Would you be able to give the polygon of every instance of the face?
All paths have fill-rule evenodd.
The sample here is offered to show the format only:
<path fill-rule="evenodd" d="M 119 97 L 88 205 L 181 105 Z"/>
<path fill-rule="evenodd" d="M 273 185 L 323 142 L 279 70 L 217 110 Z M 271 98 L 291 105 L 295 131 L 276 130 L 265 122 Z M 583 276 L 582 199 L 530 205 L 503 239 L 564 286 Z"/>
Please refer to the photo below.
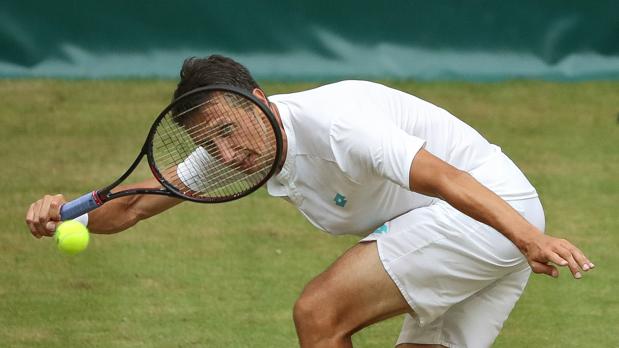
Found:
<path fill-rule="evenodd" d="M 273 132 L 268 120 L 260 108 L 253 103 L 237 95 L 219 94 L 203 106 L 186 120 L 185 126 L 190 132 L 191 136 L 195 143 L 201 146 L 220 163 L 227 167 L 236 169 L 250 175 L 264 169 L 270 167 L 275 156 L 275 140 Z"/>

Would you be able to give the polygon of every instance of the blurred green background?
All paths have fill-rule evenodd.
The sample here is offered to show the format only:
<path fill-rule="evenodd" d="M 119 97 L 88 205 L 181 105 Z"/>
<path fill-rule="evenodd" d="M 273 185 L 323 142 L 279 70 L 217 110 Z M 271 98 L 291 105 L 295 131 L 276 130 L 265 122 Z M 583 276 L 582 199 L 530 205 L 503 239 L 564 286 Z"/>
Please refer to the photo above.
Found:
<path fill-rule="evenodd" d="M 0 76 L 102 78 L 135 76 L 177 78 L 179 64 L 186 56 L 204 56 L 217 52 L 239 59 L 261 80 L 313 81 L 349 78 L 382 79 L 448 79 L 486 81 L 527 77 L 560 80 L 619 79 L 619 28 L 617 21 L 619 2 L 611 0 L 581 1 L 577 0 L 513 1 L 474 0 L 468 1 L 447 0 L 437 1 L 404 0 L 386 1 L 323 0 L 307 1 L 222 1 L 179 1 L 61 0 L 50 2 L 31 0 L 8 0 L 0 4 Z"/>
<path fill-rule="evenodd" d="M 615 17 L 619 10 L 617 1 L 545 1 L 497 2 L 493 1 L 295 2 L 173 2 L 69 1 L 45 2 L 26 0 L 0 3 L 0 153 L 1 157 L 0 246 L 0 347 L 296 347 L 291 307 L 304 285 L 356 242 L 356 237 L 331 237 L 314 229 L 290 204 L 269 197 L 263 189 L 238 202 L 216 205 L 184 204 L 116 236 L 95 235 L 87 252 L 71 257 L 59 253 L 51 239 L 35 240 L 24 223 L 27 206 L 46 193 L 64 193 L 69 199 L 109 183 L 127 168 L 139 150 L 152 120 L 169 101 L 183 58 L 225 53 L 250 67 L 269 95 L 297 91 L 342 78 L 368 78 L 411 93 L 450 110 L 503 149 L 522 168 L 538 190 L 546 210 L 548 234 L 569 238 L 584 250 L 597 267 L 577 282 L 564 271 L 558 280 L 534 275 L 494 346 L 499 347 L 562 347 L 619 346 L 615 331 L 619 321 L 619 253 L 619 178 L 619 28 Z M 399 332 L 400 317 L 373 326 L 354 336 L 356 347 L 392 347 Z M 141 168 L 132 179 L 149 177 L 148 168 Z"/>

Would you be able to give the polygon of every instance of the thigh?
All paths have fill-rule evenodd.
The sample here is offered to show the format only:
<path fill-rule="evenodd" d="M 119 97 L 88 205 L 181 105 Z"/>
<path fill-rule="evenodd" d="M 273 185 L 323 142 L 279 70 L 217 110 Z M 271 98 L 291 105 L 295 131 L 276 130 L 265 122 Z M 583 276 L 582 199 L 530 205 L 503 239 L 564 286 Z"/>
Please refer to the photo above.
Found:
<path fill-rule="evenodd" d="M 505 237 L 488 226 L 478 222 L 456 210 L 444 202 L 439 202 L 434 205 L 414 210 L 387 223 L 366 239 L 376 239 L 380 257 L 385 269 L 396 284 L 414 312 L 414 317 L 420 326 L 428 325 L 444 314 L 452 306 L 465 300 L 504 276 L 528 267 L 526 260 L 517 248 Z"/>
<path fill-rule="evenodd" d="M 394 244 L 393 240 L 377 238 L 386 244 L 383 259 L 394 264 L 387 267 L 404 285 L 404 291 L 411 292 L 407 297 L 418 315 L 406 315 L 398 344 L 402 345 L 414 343 L 440 344 L 444 346 L 463 346 L 486 347 L 491 346 L 506 319 L 523 292 L 531 272 L 523 256 L 511 242 L 490 227 L 471 221 L 455 211 L 453 214 L 434 214 L 438 225 L 431 228 L 432 224 L 419 225 L 420 218 L 415 219 L 418 229 L 426 225 L 425 239 L 429 233 L 435 235 L 433 242 L 413 246 L 416 252 L 394 254 L 389 245 L 402 246 L 402 239 L 397 236 L 411 224 L 404 215 L 402 221 L 395 220 L 388 226 L 394 229 L 392 239 L 400 242 Z M 538 199 L 529 199 L 509 203 L 530 222 L 543 231 L 544 221 L 543 210 Z M 416 266 L 410 270 L 406 267 L 412 262 Z M 427 289 L 421 289 L 418 284 L 424 284 Z M 442 231 L 441 226 L 451 226 Z"/>
<path fill-rule="evenodd" d="M 398 289 L 384 269 L 378 255 L 376 243 L 370 242 L 366 243 L 359 243 L 347 251 L 326 270 L 310 282 L 303 291 L 299 300 L 304 302 L 330 316 L 334 324 L 340 330 L 351 334 L 363 328 L 381 320 L 410 311 L 410 308 Z"/>
<path fill-rule="evenodd" d="M 439 343 L 447 347 L 455 346 L 472 347 L 490 347 L 498 335 L 506 319 L 523 292 L 530 274 L 530 268 L 525 268 L 519 271 L 514 272 L 502 278 L 463 301 L 454 305 L 442 316 L 431 323 L 422 327 L 414 318 L 406 315 L 398 342 L 398 347 L 408 347 L 407 343 L 414 342 L 428 342 Z"/>
<path fill-rule="evenodd" d="M 444 320 L 444 327 L 446 339 L 453 342 L 464 342 L 467 347 L 490 347 L 498 335 L 509 315 L 522 294 L 531 273 L 530 268 L 526 267 L 520 271 L 514 272 L 502 278 L 465 301 L 454 306 L 446 313 Z"/>

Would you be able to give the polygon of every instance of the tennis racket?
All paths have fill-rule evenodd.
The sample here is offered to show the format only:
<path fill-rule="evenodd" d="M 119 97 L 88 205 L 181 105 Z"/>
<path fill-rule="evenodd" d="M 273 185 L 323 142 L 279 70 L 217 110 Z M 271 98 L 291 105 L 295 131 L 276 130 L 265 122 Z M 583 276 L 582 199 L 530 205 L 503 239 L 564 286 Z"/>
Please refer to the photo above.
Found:
<path fill-rule="evenodd" d="M 267 106 L 252 95 L 235 87 L 218 85 L 195 89 L 177 98 L 161 112 L 152 125 L 139 154 L 126 172 L 110 185 L 82 196 L 63 205 L 60 210 L 61 220 L 73 219 L 95 209 L 113 199 L 134 194 L 153 194 L 170 196 L 201 203 L 214 203 L 225 202 L 241 198 L 255 191 L 274 174 L 282 156 L 282 134 L 275 118 Z M 115 192 L 111 192 L 132 173 L 145 156 L 153 175 L 161 184 L 163 188 L 136 188 Z"/>

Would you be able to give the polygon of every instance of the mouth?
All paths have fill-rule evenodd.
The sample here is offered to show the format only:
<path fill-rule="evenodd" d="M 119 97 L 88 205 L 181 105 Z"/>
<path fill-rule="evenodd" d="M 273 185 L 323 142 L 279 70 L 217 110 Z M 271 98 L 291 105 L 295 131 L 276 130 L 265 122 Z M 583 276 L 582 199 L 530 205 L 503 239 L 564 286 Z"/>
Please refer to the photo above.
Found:
<path fill-rule="evenodd" d="M 258 154 L 252 151 L 246 150 L 235 163 L 235 167 L 240 170 L 247 173 L 251 173 L 255 172 L 257 168 L 255 168 L 257 163 Z"/>

